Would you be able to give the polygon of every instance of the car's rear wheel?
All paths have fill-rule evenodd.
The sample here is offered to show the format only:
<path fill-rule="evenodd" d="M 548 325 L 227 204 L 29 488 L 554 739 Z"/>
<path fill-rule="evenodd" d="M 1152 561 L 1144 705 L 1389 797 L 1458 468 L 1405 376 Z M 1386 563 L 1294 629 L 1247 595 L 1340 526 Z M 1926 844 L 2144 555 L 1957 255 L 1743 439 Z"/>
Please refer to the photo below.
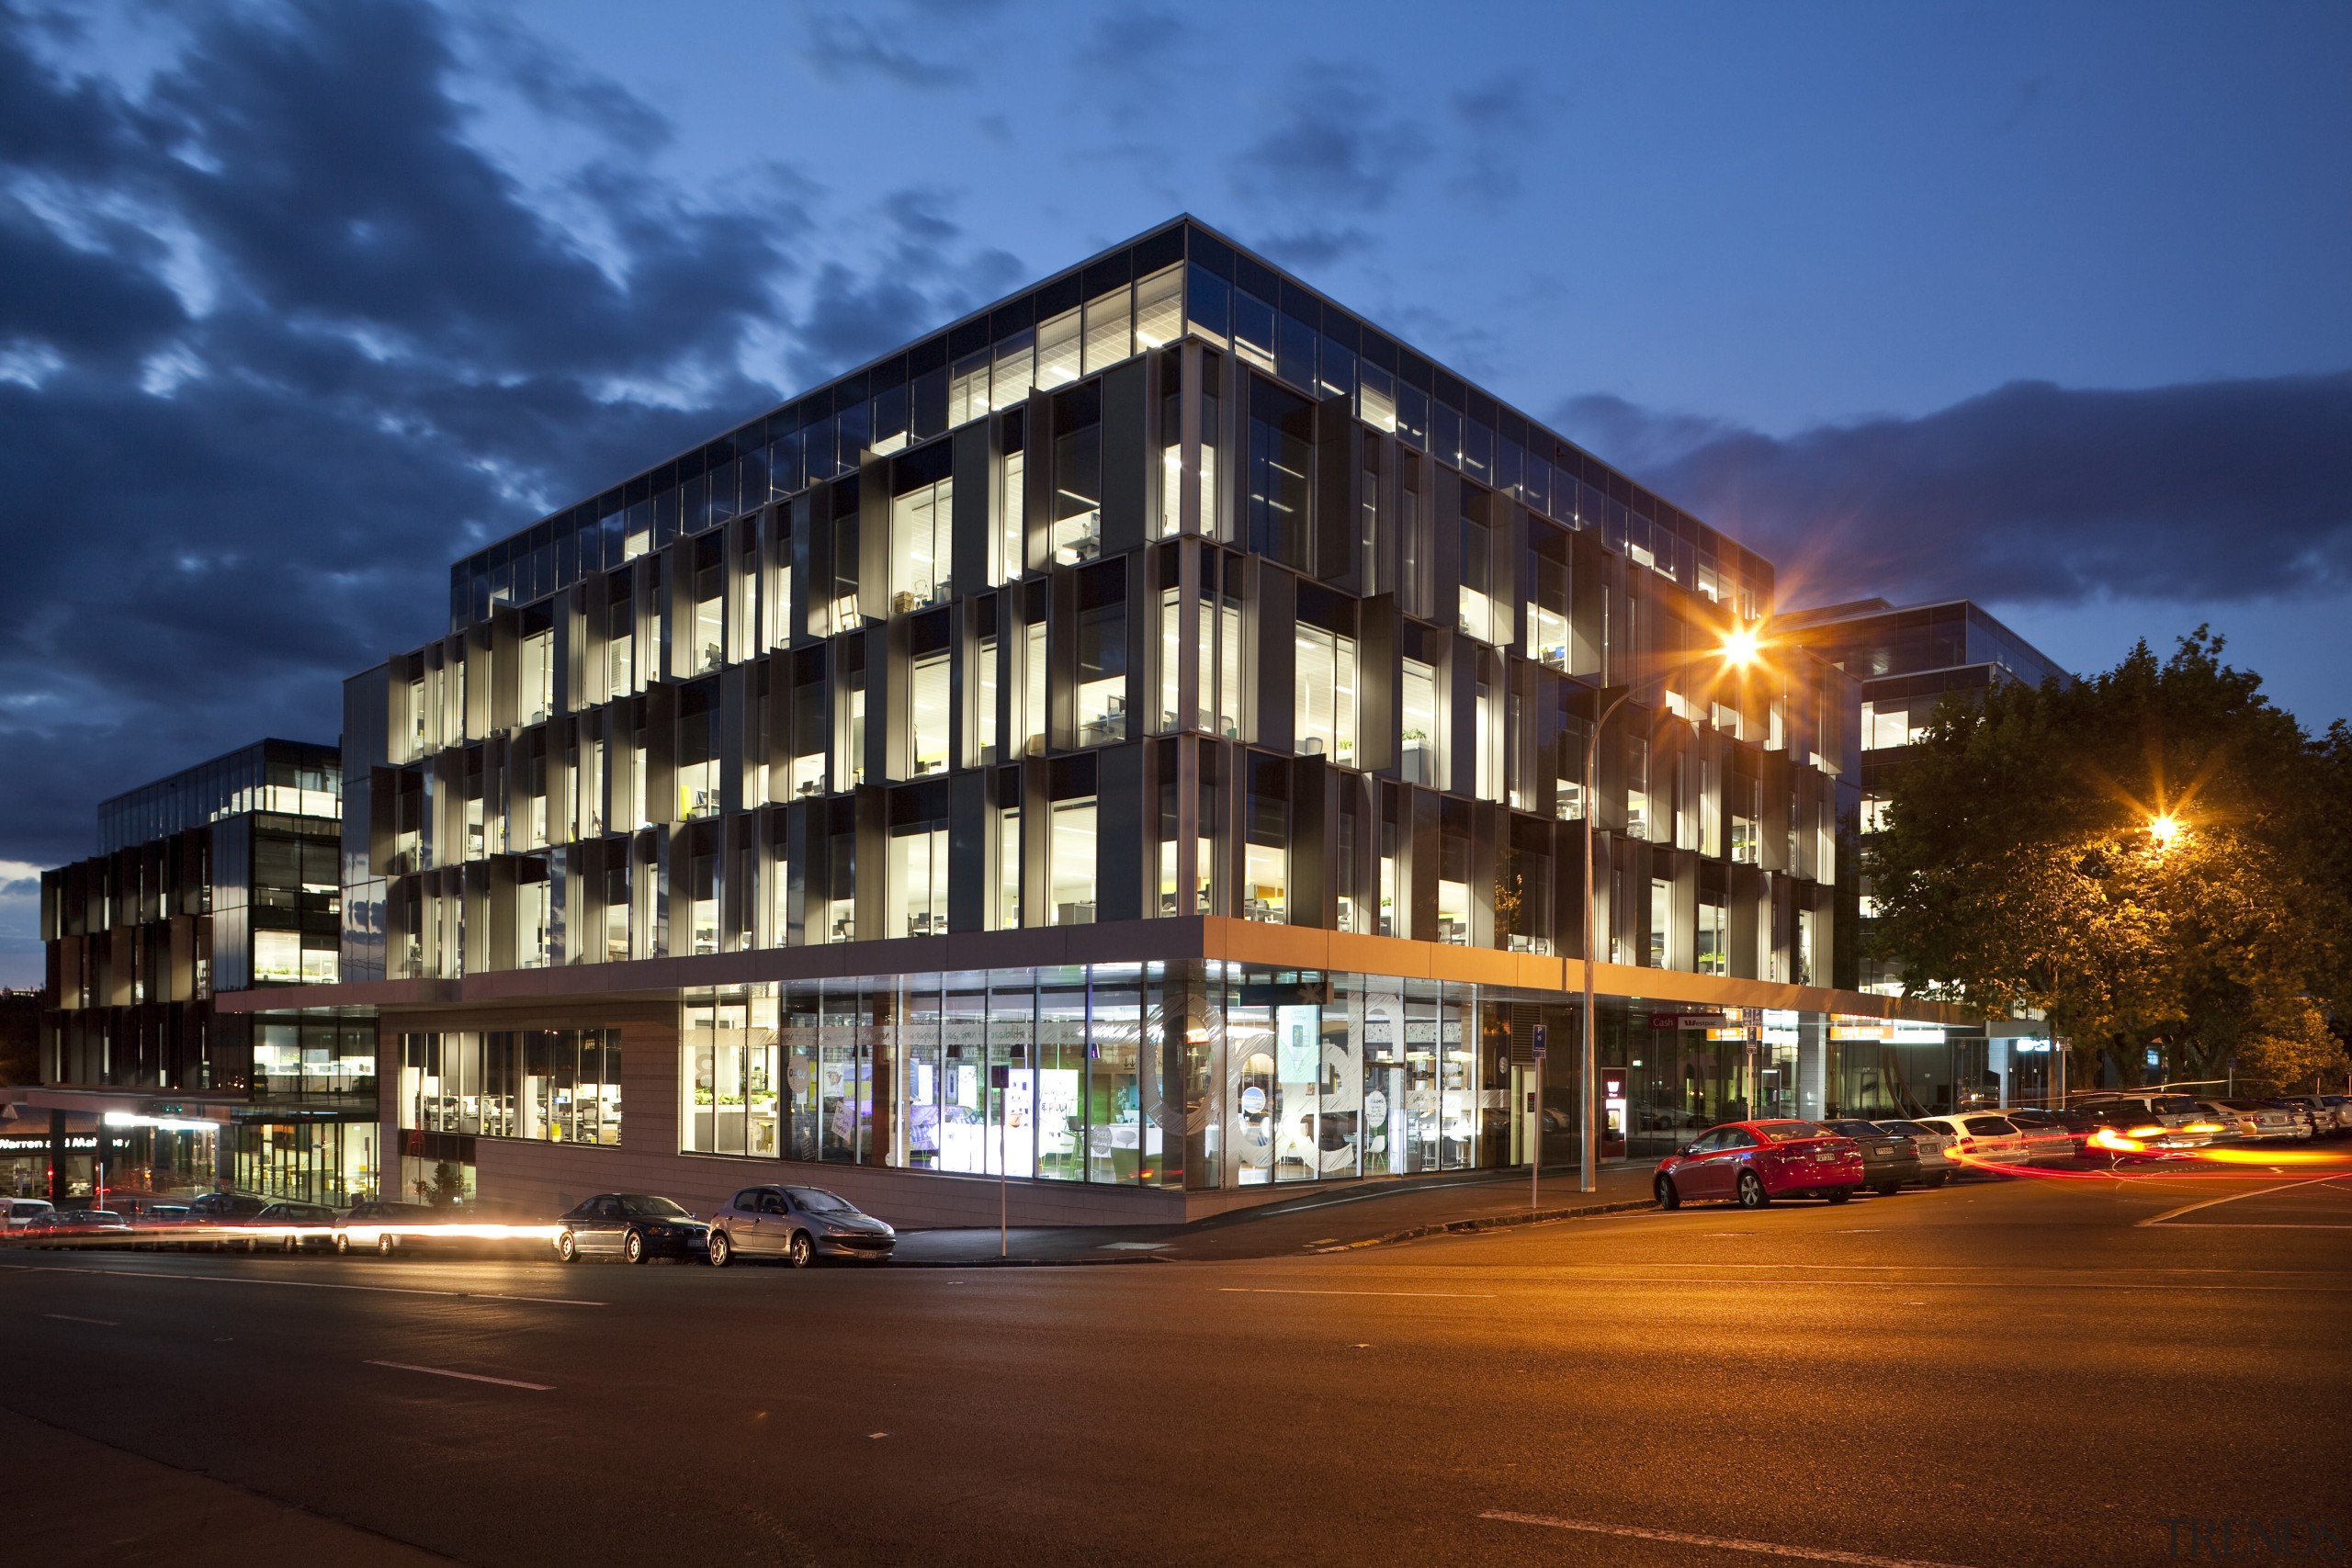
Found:
<path fill-rule="evenodd" d="M 1849 1187 L 1833 1189 L 1825 1193 L 1826 1201 L 1833 1205 L 1844 1203 L 1850 1200 L 1857 1189 Z"/>
<path fill-rule="evenodd" d="M 707 1255 L 710 1265 L 715 1268 L 726 1268 L 732 1259 L 733 1250 L 731 1240 L 725 1230 L 714 1229 L 709 1235 L 707 1242 Z"/>
<path fill-rule="evenodd" d="M 1771 1200 L 1759 1177 L 1751 1170 L 1741 1172 L 1736 1190 L 1738 1205 L 1745 1209 L 1759 1209 L 1769 1205 Z"/>
<path fill-rule="evenodd" d="M 347 1255 L 350 1249 L 348 1235 L 337 1232 L 333 1240 L 334 1250 L 340 1256 Z"/>
<path fill-rule="evenodd" d="M 396 1257 L 400 1249 L 400 1245 L 396 1237 L 390 1234 L 380 1234 L 375 1246 L 379 1257 L 389 1259 Z"/>
<path fill-rule="evenodd" d="M 632 1228 L 624 1235 L 623 1254 L 626 1262 L 634 1265 L 645 1263 L 648 1255 L 646 1244 L 642 1234 Z"/>
<path fill-rule="evenodd" d="M 787 1249 L 787 1259 L 791 1267 L 797 1269 L 806 1269 L 814 1261 L 814 1248 L 812 1239 L 807 1232 L 796 1232 L 792 1237 Z"/>
<path fill-rule="evenodd" d="M 1679 1209 L 1681 1201 L 1678 1190 L 1671 1179 L 1664 1175 L 1659 1175 L 1654 1184 L 1654 1191 L 1657 1206 L 1662 1210 L 1670 1211 Z"/>
<path fill-rule="evenodd" d="M 571 1232 L 566 1230 L 559 1234 L 554 1244 L 554 1251 L 559 1261 L 567 1264 L 576 1262 L 578 1258 L 576 1239 Z"/>
<path fill-rule="evenodd" d="M 1928 1190 L 1936 1190 L 1944 1187 L 1949 1179 L 1949 1173 L 1940 1171 L 1925 1176 L 1922 1182 Z"/>
<path fill-rule="evenodd" d="M 1875 1191 L 1882 1197 L 1894 1197 L 1900 1191 L 1902 1183 L 1898 1181 L 1882 1183 L 1875 1188 Z"/>

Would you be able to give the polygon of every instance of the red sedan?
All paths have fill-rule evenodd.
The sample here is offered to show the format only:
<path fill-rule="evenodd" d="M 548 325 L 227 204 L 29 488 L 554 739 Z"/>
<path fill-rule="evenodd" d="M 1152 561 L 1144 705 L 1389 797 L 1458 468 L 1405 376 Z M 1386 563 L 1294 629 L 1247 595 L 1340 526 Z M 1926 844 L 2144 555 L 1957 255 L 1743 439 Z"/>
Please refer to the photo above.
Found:
<path fill-rule="evenodd" d="M 1864 1183 L 1864 1165 L 1856 1143 L 1809 1121 L 1776 1120 L 1728 1123 L 1708 1130 L 1682 1150 L 1661 1160 L 1653 1182 L 1659 1207 L 1675 1210 L 1685 1201 L 1730 1200 L 1746 1208 L 1761 1208 L 1779 1197 L 1809 1196 L 1842 1204 Z"/>

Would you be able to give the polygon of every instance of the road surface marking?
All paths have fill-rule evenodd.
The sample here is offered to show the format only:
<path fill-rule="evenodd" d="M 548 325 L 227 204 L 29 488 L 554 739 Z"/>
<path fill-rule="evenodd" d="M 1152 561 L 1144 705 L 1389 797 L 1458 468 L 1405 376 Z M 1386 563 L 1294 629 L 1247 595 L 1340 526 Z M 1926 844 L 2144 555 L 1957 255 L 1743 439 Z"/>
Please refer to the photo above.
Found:
<path fill-rule="evenodd" d="M 1972 1290 L 1987 1289 L 2139 1291 L 2143 1292 L 2245 1292 L 2341 1293 L 2352 1291 L 2352 1285 L 2324 1284 L 2262 1284 L 2106 1281 L 2027 1279 L 1950 1280 L 1857 1280 L 1665 1277 L 1568 1276 L 1556 1282 L 1566 1285 L 1597 1284 L 1674 1287 L 1689 1285 L 1721 1285 L 1748 1288 L 1850 1288 Z"/>
<path fill-rule="evenodd" d="M 44 1313 L 41 1316 L 54 1320 L 104 1326 L 119 1326 L 119 1322 L 53 1313 Z"/>
<path fill-rule="evenodd" d="M 1218 1287 L 1219 1293 L 1268 1293 L 1315 1295 L 1469 1299 L 1496 1299 L 1492 1293 L 1317 1289 Z"/>
<path fill-rule="evenodd" d="M 49 1266 L 0 1265 L 0 1269 L 20 1271 L 63 1273 L 153 1280 L 184 1280 L 317 1289 L 479 1300 L 603 1307 L 610 1303 L 575 1298 L 548 1298 L 527 1295 L 374 1285 L 156 1271 Z"/>
<path fill-rule="evenodd" d="M 2352 1230 L 2352 1224 L 2312 1223 L 2273 1223 L 2253 1222 L 2202 1222 L 2194 1225 L 2167 1226 L 2164 1228 L 2219 1229 L 2287 1229 Z"/>
<path fill-rule="evenodd" d="M 1959 1568 L 1948 1562 L 1896 1558 L 1828 1549 L 1810 1548 L 1738 1539 L 1499 1511 L 1485 1511 L 1480 1518 L 1594 1534 L 1853 1565 L 1859 1568 Z"/>
<path fill-rule="evenodd" d="M 2202 1201 L 2181 1206 L 2148 1219 L 2136 1222 L 2135 1228 L 2145 1228 L 2159 1225 L 2188 1213 L 2259 1195 L 2282 1192 L 2307 1186 L 2322 1184 L 2339 1179 L 2337 1175 L 2324 1177 L 2278 1186 L 2256 1187 L 2246 1191 Z"/>
<path fill-rule="evenodd" d="M 551 1392 L 554 1386 L 408 1363 L 371 1359 L 365 1363 L 368 1365 L 538 1392 Z"/>

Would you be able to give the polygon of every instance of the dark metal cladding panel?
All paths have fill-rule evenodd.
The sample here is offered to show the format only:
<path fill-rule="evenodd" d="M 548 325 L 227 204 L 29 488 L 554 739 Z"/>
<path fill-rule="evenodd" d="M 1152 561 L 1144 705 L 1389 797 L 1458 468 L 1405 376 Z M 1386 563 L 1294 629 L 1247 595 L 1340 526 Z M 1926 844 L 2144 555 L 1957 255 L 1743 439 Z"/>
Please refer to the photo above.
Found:
<path fill-rule="evenodd" d="M 1103 377 L 1102 427 L 1102 518 L 1103 552 L 1108 556 L 1137 547 L 1145 542 L 1150 473 L 1147 455 L 1148 361 L 1139 356 L 1115 367 Z"/>
<path fill-rule="evenodd" d="M 1097 920 L 1106 921 L 1140 919 L 1143 916 L 1145 847 L 1151 840 L 1148 812 L 1151 805 L 1146 784 L 1145 745 L 1133 741 L 1100 751 L 1097 793 Z"/>

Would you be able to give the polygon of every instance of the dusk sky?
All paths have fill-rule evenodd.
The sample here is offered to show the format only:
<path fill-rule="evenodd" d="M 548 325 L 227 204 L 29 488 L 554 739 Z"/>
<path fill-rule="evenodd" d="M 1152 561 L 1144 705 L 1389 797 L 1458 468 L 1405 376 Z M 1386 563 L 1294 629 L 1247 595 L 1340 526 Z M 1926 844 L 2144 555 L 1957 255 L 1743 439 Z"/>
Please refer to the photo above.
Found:
<path fill-rule="evenodd" d="M 96 800 L 266 734 L 334 739 L 343 677 L 445 629 L 449 560 L 866 356 L 1175 214 L 1191 210 L 1564 432 L 1778 562 L 1783 607 L 1855 596 L 1978 599 L 2070 668 L 2091 671 L 2206 623 L 2314 730 L 2352 710 L 2352 6 L 1068 6 L 871 0 L 856 5 L 48 5 L 0 0 L 0 984 L 38 985 L 37 871 L 94 852 Z"/>

